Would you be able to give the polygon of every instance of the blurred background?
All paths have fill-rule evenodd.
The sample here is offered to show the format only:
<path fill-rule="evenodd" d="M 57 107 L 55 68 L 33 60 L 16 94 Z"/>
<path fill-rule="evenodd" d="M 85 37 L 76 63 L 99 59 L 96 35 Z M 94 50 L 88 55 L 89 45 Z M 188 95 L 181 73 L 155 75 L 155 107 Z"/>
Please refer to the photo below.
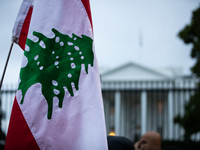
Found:
<path fill-rule="evenodd" d="M 185 28 L 185 26 L 191 22 L 192 12 L 200 6 L 200 0 L 117 0 L 90 0 L 93 23 L 94 33 L 95 49 L 100 68 L 101 80 L 105 114 L 106 118 L 106 126 L 107 134 L 124 136 L 132 141 L 138 140 L 141 135 L 149 130 L 154 130 L 159 132 L 162 136 L 163 140 L 170 140 L 181 141 L 185 140 L 186 129 L 184 127 L 174 123 L 174 119 L 179 114 L 183 116 L 185 112 L 184 106 L 190 101 L 191 97 L 195 97 L 195 93 L 197 92 L 199 79 L 191 72 L 190 68 L 196 63 L 190 56 L 192 44 L 186 44 L 178 37 L 178 33 Z M 18 77 L 20 69 L 23 52 L 16 43 L 13 48 L 4 80 L 3 85 L 2 92 L 0 96 L 2 112 L 0 116 L 2 120 L 0 124 L 2 130 L 2 134 L 6 135 L 13 101 L 17 86 Z M 21 4 L 22 0 L 0 0 L 0 75 L 2 75 L 4 67 L 11 43 L 12 29 Z M 192 141 L 200 141 L 200 133 L 191 136 Z M 0 143 L 4 143 L 0 135 Z"/>

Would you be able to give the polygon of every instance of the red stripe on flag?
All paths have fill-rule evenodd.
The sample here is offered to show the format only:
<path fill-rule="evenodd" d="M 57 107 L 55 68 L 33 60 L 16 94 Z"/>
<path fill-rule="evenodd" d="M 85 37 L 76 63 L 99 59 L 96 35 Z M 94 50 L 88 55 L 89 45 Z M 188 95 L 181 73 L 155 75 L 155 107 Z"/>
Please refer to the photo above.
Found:
<path fill-rule="evenodd" d="M 38 150 L 40 149 L 37 144 L 26 122 L 20 108 L 16 99 L 17 98 L 15 98 L 12 110 L 10 121 L 9 128 L 6 139 L 5 150 L 12 150 L 16 149 L 25 150 Z"/>
<path fill-rule="evenodd" d="M 81 0 L 85 8 L 89 18 L 92 28 L 93 28 L 92 19 L 91 11 L 90 8 L 90 4 L 89 0 Z"/>
<path fill-rule="evenodd" d="M 25 47 L 26 41 L 28 33 L 30 22 L 32 14 L 33 8 L 34 7 L 30 7 L 27 15 L 24 21 L 21 31 L 19 38 L 19 45 L 24 51 Z"/>

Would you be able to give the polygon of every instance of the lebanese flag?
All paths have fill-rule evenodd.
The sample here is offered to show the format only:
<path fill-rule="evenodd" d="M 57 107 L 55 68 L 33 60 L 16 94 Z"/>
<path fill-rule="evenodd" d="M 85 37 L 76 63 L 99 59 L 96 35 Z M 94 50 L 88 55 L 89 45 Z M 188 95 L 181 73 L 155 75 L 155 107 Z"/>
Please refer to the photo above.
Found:
<path fill-rule="evenodd" d="M 60 150 L 64 149 L 71 150 L 107 150 L 107 144 L 105 126 L 105 122 L 98 65 L 94 49 L 93 35 L 91 15 L 90 11 L 89 0 L 58 0 L 54 1 L 44 0 L 33 0 L 30 5 L 33 9 L 29 28 L 27 37 L 22 65 L 19 77 L 19 84 L 11 115 L 6 141 L 5 149 L 50 149 Z"/>

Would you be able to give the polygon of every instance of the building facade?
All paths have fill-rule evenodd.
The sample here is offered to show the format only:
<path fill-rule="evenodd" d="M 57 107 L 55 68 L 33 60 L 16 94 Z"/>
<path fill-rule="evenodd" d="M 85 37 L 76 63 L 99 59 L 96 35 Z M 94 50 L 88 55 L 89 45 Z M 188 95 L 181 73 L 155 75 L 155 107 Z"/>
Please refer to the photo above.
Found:
<path fill-rule="evenodd" d="M 178 124 L 174 124 L 173 119 L 177 114 L 184 115 L 184 106 L 187 101 L 189 101 L 191 95 L 193 95 L 195 91 L 196 93 L 198 80 L 193 77 L 186 77 L 182 76 L 180 68 L 169 68 L 165 69 L 155 70 L 133 63 L 129 63 L 111 70 L 106 71 L 101 74 L 102 91 L 103 95 L 105 115 L 106 119 L 106 128 L 108 134 L 113 134 L 126 137 L 131 140 L 136 140 L 143 134 L 147 131 L 153 130 L 159 132 L 164 140 L 183 140 L 184 131 Z M 200 140 L 200 134 L 193 135 L 193 140 Z"/>

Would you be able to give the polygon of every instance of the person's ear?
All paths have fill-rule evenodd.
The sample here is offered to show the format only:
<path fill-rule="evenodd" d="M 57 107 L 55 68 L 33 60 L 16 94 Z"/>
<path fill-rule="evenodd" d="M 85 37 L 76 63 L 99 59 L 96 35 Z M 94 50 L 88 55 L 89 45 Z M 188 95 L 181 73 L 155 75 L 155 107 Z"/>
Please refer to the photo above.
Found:
<path fill-rule="evenodd" d="M 140 141 L 139 141 L 135 143 L 134 146 L 135 150 L 140 150 L 139 143 L 140 145 Z"/>

